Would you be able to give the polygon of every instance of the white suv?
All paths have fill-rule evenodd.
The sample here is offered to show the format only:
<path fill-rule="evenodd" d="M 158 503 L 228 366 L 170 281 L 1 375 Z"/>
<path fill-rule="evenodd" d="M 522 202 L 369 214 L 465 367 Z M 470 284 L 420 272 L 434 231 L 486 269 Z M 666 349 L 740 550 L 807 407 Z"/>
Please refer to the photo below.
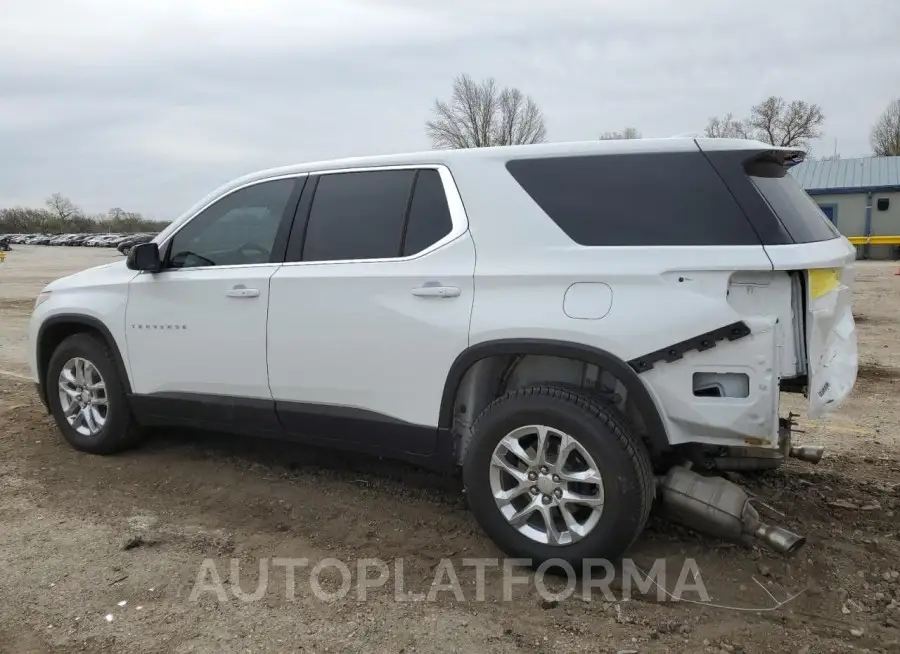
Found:
<path fill-rule="evenodd" d="M 618 557 L 641 532 L 655 498 L 674 519 L 726 538 L 760 537 L 781 552 L 794 551 L 805 539 L 761 523 L 741 489 L 710 471 L 778 466 L 789 454 L 815 462 L 822 451 L 790 445 L 790 418 L 779 418 L 779 391 L 807 393 L 813 417 L 836 408 L 849 393 L 856 379 L 856 338 L 850 303 L 853 249 L 785 170 L 804 154 L 747 140 L 648 139 L 429 152 L 291 166 L 242 177 L 208 196 L 127 258 L 55 281 L 39 295 L 31 323 L 31 366 L 41 396 L 68 442 L 77 449 L 106 455 L 137 442 L 141 427 L 179 425 L 333 445 L 462 472 L 468 500 L 481 526 L 505 552 L 536 561 Z"/>

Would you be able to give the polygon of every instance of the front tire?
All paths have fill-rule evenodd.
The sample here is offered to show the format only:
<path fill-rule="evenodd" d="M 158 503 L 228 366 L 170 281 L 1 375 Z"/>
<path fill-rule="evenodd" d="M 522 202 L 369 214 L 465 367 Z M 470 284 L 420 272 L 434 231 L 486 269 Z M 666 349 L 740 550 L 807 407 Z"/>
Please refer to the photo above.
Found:
<path fill-rule="evenodd" d="M 536 386 L 512 391 L 494 401 L 480 414 L 473 428 L 474 434 L 465 454 L 463 478 L 469 505 L 485 533 L 509 556 L 530 559 L 533 566 L 552 559 L 565 561 L 579 572 L 585 559 L 600 558 L 615 562 L 643 531 L 653 502 L 654 481 L 649 454 L 639 437 L 632 433 L 623 417 L 615 410 L 590 397 L 558 387 Z"/>
<path fill-rule="evenodd" d="M 131 412 L 124 386 L 108 346 L 104 341 L 90 334 L 80 333 L 68 337 L 56 348 L 49 362 L 46 378 L 46 392 L 50 410 L 64 438 L 74 449 L 95 454 L 111 454 L 130 448 L 140 440 L 140 432 Z"/>

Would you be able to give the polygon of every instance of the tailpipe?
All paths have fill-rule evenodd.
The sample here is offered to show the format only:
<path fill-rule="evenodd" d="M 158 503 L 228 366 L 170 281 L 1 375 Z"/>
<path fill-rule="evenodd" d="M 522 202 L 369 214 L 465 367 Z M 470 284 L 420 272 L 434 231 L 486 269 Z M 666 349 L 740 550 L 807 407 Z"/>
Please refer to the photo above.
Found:
<path fill-rule="evenodd" d="M 776 526 L 770 526 L 764 523 L 761 523 L 753 534 L 759 539 L 766 543 L 769 547 L 778 552 L 785 555 L 792 554 L 801 548 L 806 542 L 806 538 L 793 533 L 786 529 Z"/>
<path fill-rule="evenodd" d="M 791 447 L 789 451 L 789 456 L 807 462 L 814 464 L 818 464 L 823 457 L 825 449 L 823 446 L 805 445 L 803 446 L 799 446 Z"/>
<path fill-rule="evenodd" d="M 752 505 L 746 492 L 739 486 L 721 477 L 708 477 L 700 475 L 683 466 L 672 467 L 661 480 L 662 504 L 663 514 L 670 519 L 683 525 L 721 539 L 740 543 L 748 536 L 755 537 L 772 549 L 784 555 L 793 554 L 806 543 L 806 538 L 793 533 L 781 527 L 768 525 L 762 521 L 757 511 Z"/>

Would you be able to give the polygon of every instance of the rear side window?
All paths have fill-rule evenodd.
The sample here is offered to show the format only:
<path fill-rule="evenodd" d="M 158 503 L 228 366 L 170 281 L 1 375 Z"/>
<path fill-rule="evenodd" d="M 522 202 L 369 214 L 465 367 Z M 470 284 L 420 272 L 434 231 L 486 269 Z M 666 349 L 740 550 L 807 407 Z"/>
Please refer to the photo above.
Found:
<path fill-rule="evenodd" d="M 575 242 L 587 246 L 759 245 L 759 240 L 743 212 L 715 171 L 700 152 L 579 156 L 514 160 L 507 163 L 507 170 L 549 217 Z"/>
<path fill-rule="evenodd" d="M 791 176 L 784 174 L 775 177 L 749 176 L 752 182 L 789 234 L 795 243 L 817 242 L 836 238 L 841 234 L 823 211 Z"/>
<path fill-rule="evenodd" d="M 432 245 L 452 231 L 452 220 L 444 188 L 438 170 L 424 169 L 417 172 L 413 196 L 411 201 L 407 226 L 403 243 L 402 256 L 413 255 Z"/>
<path fill-rule="evenodd" d="M 380 171 L 325 174 L 319 178 L 311 206 L 303 251 L 303 261 L 356 260 L 398 257 L 405 219 L 415 170 L 383 170 Z"/>

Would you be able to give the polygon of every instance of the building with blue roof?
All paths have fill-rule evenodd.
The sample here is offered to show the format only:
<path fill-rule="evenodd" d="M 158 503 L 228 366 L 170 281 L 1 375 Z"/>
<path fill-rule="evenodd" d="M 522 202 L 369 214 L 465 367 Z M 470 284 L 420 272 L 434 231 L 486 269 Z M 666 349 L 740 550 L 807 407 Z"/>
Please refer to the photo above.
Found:
<path fill-rule="evenodd" d="M 850 237 L 887 236 L 900 236 L 900 156 L 818 160 L 809 159 L 791 168 L 789 172 L 816 202 L 844 235 Z M 894 258 L 897 254 L 897 245 L 862 245 L 858 250 L 862 258 Z"/>

